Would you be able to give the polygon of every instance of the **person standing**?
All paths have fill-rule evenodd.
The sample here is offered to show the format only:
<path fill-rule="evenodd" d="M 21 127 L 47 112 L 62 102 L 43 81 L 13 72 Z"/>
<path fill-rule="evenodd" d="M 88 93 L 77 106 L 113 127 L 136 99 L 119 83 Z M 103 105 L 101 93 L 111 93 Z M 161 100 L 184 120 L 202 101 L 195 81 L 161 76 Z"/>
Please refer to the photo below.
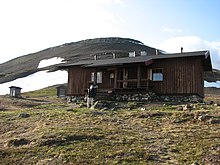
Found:
<path fill-rule="evenodd" d="M 88 89 L 87 104 L 87 108 L 88 108 L 94 104 L 94 99 L 96 96 L 97 89 L 97 85 L 95 83 L 91 85 L 90 86 Z"/>

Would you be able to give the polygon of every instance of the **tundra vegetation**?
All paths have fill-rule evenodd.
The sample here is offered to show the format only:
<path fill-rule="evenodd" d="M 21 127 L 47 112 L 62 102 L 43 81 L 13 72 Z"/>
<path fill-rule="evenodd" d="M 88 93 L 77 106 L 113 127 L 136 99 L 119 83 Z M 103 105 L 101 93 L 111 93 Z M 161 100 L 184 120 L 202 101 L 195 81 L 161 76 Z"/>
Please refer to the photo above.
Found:
<path fill-rule="evenodd" d="M 188 110 L 183 111 L 182 104 L 138 102 L 105 102 L 110 108 L 101 108 L 87 109 L 84 102 L 69 104 L 64 100 L 56 98 L 55 86 L 36 91 L 22 94 L 22 98 L 11 98 L 7 96 L 0 96 L 0 164 L 87 164 L 147 164 L 151 165 L 166 164 L 210 164 L 215 165 L 220 164 L 220 105 L 220 95 L 210 95 L 204 100 L 208 103 L 213 100 L 212 104 L 193 103 Z"/>

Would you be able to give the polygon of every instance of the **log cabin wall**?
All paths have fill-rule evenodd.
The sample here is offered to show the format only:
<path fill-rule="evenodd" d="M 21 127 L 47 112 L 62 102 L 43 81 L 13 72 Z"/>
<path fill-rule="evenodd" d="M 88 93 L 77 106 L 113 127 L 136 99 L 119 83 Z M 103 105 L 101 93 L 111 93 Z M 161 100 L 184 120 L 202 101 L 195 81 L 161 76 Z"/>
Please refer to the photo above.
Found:
<path fill-rule="evenodd" d="M 153 81 L 153 89 L 156 94 L 168 95 L 197 94 L 204 97 L 204 89 L 203 68 L 201 60 L 199 57 L 191 57 L 189 58 L 163 59 L 159 60 L 154 60 L 153 64 L 145 66 L 143 61 L 143 63 L 118 66 L 90 68 L 86 68 L 78 66 L 75 66 L 68 69 L 68 95 L 84 95 L 86 90 L 92 82 L 91 77 L 92 72 L 102 72 L 102 83 L 98 83 L 98 89 L 106 89 L 119 88 L 123 87 L 120 82 L 115 81 L 117 80 L 122 80 L 123 71 L 125 68 L 128 72 L 128 79 L 140 79 L 140 83 L 134 82 L 128 82 L 128 88 L 131 87 L 136 88 L 139 84 L 139 87 L 145 87 L 146 83 L 149 78 L 150 69 L 159 68 L 163 70 L 163 81 Z M 115 77 L 111 79 L 111 74 Z"/>
<path fill-rule="evenodd" d="M 163 70 L 163 81 L 153 82 L 154 86 L 154 89 L 155 93 L 160 94 L 197 94 L 201 96 L 202 97 L 204 97 L 204 90 L 203 67 L 201 61 L 201 59 L 197 57 L 193 57 L 189 58 L 182 58 L 157 60 L 149 67 L 154 68 L 162 68 Z"/>
<path fill-rule="evenodd" d="M 76 67 L 70 67 L 68 70 L 68 86 L 67 95 L 73 96 L 71 95 L 77 96 L 81 96 L 85 94 L 85 90 L 88 86 L 87 82 L 88 82 L 91 77 L 89 74 L 90 70 L 84 68 L 79 66 L 74 66 Z"/>
<path fill-rule="evenodd" d="M 101 72 L 102 76 L 102 83 L 97 83 L 98 87 L 98 89 L 107 89 L 114 88 L 114 80 L 111 78 L 110 77 L 112 73 L 113 73 L 115 77 L 115 73 L 116 67 L 102 67 L 92 68 L 88 68 L 77 66 L 76 66 L 68 69 L 68 91 L 67 95 L 74 96 L 81 96 L 85 95 L 85 90 L 93 83 L 91 78 L 93 73 L 97 72 L 95 73 Z"/>

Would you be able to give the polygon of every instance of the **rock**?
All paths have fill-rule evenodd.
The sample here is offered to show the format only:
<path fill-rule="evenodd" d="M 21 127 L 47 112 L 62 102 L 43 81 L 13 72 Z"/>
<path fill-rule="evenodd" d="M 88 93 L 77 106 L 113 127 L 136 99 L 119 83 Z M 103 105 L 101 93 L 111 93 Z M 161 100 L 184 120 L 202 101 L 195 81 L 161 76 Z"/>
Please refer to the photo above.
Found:
<path fill-rule="evenodd" d="M 25 139 L 26 138 L 23 138 L 19 139 L 13 139 L 8 141 L 7 146 L 10 146 L 8 147 L 13 146 L 18 147 L 19 146 L 26 145 L 30 143 L 29 140 Z"/>
<path fill-rule="evenodd" d="M 144 107 L 140 108 L 140 110 L 145 111 L 146 109 L 147 108 Z"/>
<path fill-rule="evenodd" d="M 90 109 L 95 109 L 97 106 L 98 102 L 97 100 L 94 104 L 94 105 L 91 106 Z"/>
<path fill-rule="evenodd" d="M 76 103 L 81 103 L 83 101 L 87 101 L 84 99 L 88 98 L 84 96 L 68 96 L 67 99 L 67 104 Z"/>
<path fill-rule="evenodd" d="M 30 114 L 26 113 L 23 113 L 19 114 L 19 117 L 24 118 L 26 118 L 30 117 Z"/>
<path fill-rule="evenodd" d="M 160 160 L 158 155 L 148 155 L 147 160 L 150 161 L 155 161 L 159 162 L 159 160 Z"/>
<path fill-rule="evenodd" d="M 94 105 L 90 107 L 92 108 L 90 109 L 102 109 L 104 106 L 105 108 L 104 103 L 96 101 Z"/>
<path fill-rule="evenodd" d="M 195 162 L 190 165 L 199 165 L 199 163 Z"/>
<path fill-rule="evenodd" d="M 192 108 L 194 110 L 198 107 L 195 105 L 193 105 Z"/>
<path fill-rule="evenodd" d="M 201 100 L 203 99 L 196 95 L 186 96 L 179 95 L 175 96 L 169 95 L 159 96 L 152 92 L 147 92 L 149 93 L 145 93 L 139 94 L 141 93 L 127 94 L 116 94 L 111 96 L 111 100 L 122 101 L 156 101 L 169 102 L 182 103 L 180 102 L 193 103 L 197 103 L 203 101 Z"/>
<path fill-rule="evenodd" d="M 199 102 L 199 98 L 195 95 L 193 95 L 192 97 L 191 95 L 190 102 L 193 103 L 198 103 Z"/>
<path fill-rule="evenodd" d="M 87 107 L 87 105 L 82 103 L 80 103 L 79 106 L 79 108 L 83 108 Z"/>
<path fill-rule="evenodd" d="M 210 103 L 210 105 L 214 104 L 214 101 L 210 101 L 209 105 Z"/>
<path fill-rule="evenodd" d="M 149 97 L 143 97 L 142 96 L 141 101 L 148 101 L 149 99 Z"/>
<path fill-rule="evenodd" d="M 201 121 L 205 121 L 211 118 L 210 116 L 206 115 L 200 115 L 202 116 L 198 116 L 198 120 Z"/>
<path fill-rule="evenodd" d="M 191 105 L 189 104 L 187 104 L 183 106 L 183 111 L 187 111 L 191 110 Z"/>
<path fill-rule="evenodd" d="M 183 110 L 183 106 L 178 106 L 177 109 L 178 111 L 182 111 Z"/>
<path fill-rule="evenodd" d="M 165 97 L 164 100 L 164 101 L 169 102 L 170 101 L 169 97 Z"/>
<path fill-rule="evenodd" d="M 209 121 L 210 124 L 220 124 L 220 119 L 217 119 L 211 118 Z"/>

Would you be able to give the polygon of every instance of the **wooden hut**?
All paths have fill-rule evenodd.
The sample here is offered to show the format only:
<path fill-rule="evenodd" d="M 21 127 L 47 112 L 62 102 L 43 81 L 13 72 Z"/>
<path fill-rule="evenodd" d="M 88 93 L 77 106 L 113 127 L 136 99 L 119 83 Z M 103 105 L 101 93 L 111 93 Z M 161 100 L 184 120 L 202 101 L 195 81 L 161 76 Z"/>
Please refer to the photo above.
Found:
<path fill-rule="evenodd" d="M 98 84 L 98 90 L 103 92 L 110 93 L 112 92 L 116 94 L 121 93 L 143 93 L 152 91 L 158 95 L 196 95 L 204 98 L 204 72 L 208 71 L 212 71 L 212 66 L 209 51 L 197 51 L 195 52 L 185 52 L 169 54 L 163 54 L 147 55 L 146 53 L 143 55 L 137 55 L 120 58 L 104 59 L 97 60 L 97 58 L 94 60 L 79 61 L 74 63 L 66 64 L 59 67 L 68 70 L 68 78 L 67 95 L 72 96 L 80 96 L 84 95 L 86 90 L 90 84 L 94 82 Z"/>
<path fill-rule="evenodd" d="M 8 88 L 10 88 L 10 96 L 13 97 L 21 97 L 21 90 L 22 88 L 16 86 L 12 86 Z"/>
<path fill-rule="evenodd" d="M 62 85 L 57 86 L 57 97 L 61 98 L 66 97 L 67 93 L 67 85 L 66 84 L 62 84 Z"/>

